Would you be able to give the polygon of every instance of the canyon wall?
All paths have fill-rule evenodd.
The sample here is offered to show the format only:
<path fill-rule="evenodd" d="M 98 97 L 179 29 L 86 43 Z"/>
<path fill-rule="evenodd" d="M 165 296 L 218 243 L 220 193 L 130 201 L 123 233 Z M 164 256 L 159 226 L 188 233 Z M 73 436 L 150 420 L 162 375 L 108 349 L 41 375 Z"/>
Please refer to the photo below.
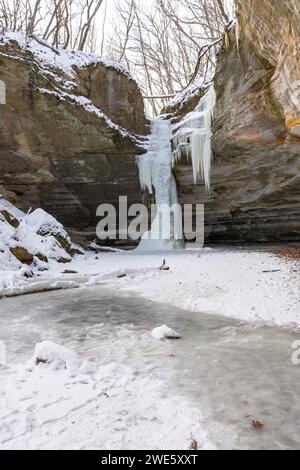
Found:
<path fill-rule="evenodd" d="M 236 0 L 237 14 L 237 26 L 227 33 L 227 38 L 219 54 L 216 75 L 214 81 L 217 97 L 213 130 L 213 141 L 214 159 L 212 171 L 212 194 L 206 194 L 203 184 L 194 185 L 190 162 L 182 161 L 175 167 L 180 203 L 205 203 L 206 242 L 287 242 L 300 241 L 300 30 L 300 4 L 298 0 Z"/>
<path fill-rule="evenodd" d="M 127 73 L 112 62 L 103 62 L 97 57 L 62 51 L 58 53 L 31 40 L 27 43 L 17 38 L 0 38 L 0 79 L 6 88 L 6 101 L 0 105 L 0 193 L 24 211 L 41 207 L 54 216 L 65 226 L 95 237 L 96 209 L 100 203 L 111 203 L 117 206 L 119 195 L 128 196 L 129 204 L 142 201 L 146 196 L 141 193 L 135 157 L 142 151 L 140 145 L 143 139 L 136 136 L 146 134 L 146 123 L 142 96 L 136 84 Z"/>

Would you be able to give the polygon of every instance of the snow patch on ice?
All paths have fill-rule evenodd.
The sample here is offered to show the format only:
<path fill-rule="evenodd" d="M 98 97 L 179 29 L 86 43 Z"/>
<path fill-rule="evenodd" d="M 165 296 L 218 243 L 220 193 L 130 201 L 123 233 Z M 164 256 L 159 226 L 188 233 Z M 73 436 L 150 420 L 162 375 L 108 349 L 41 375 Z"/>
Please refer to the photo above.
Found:
<path fill-rule="evenodd" d="M 180 334 L 170 328 L 166 325 L 162 325 L 162 326 L 156 328 L 152 330 L 151 335 L 154 338 L 159 340 L 168 339 L 181 339 L 182 337 Z"/>
<path fill-rule="evenodd" d="M 70 371 L 70 372 L 78 370 L 80 363 L 79 357 L 76 353 L 69 349 L 63 346 L 54 343 L 49 341 L 44 341 L 37 344 L 35 348 L 34 354 L 31 363 L 37 366 L 49 366 L 53 370 L 58 370 L 65 369 Z"/>

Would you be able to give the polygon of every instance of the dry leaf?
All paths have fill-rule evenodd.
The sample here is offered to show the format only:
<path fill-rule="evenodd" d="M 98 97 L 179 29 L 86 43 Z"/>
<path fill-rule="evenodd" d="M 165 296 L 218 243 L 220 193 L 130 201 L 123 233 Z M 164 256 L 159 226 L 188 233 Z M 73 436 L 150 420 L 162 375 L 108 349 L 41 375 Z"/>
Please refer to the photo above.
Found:
<path fill-rule="evenodd" d="M 256 429 L 262 429 L 264 426 L 264 424 L 257 420 L 253 419 L 251 422 L 252 427 Z"/>

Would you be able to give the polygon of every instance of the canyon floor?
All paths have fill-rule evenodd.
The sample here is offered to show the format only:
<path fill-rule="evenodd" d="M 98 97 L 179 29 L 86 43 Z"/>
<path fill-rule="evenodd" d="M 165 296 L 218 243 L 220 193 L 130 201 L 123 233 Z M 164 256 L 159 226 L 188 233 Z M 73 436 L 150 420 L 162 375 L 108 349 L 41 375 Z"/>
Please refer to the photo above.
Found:
<path fill-rule="evenodd" d="M 299 261 L 297 257 L 298 250 L 290 248 L 276 250 L 270 247 L 260 248 L 221 248 L 188 249 L 175 251 L 150 253 L 135 251 L 102 252 L 97 254 L 89 252 L 76 256 L 69 264 L 62 264 L 53 260 L 49 261 L 49 270 L 36 275 L 31 279 L 16 275 L 16 271 L 9 272 L 7 269 L 0 272 L 0 297 L 48 290 L 75 288 L 84 288 L 94 285 L 104 285 L 116 292 L 125 291 L 153 301 L 166 302 L 177 307 L 201 313 L 217 314 L 249 322 L 294 328 L 300 325 L 299 274 Z M 159 270 L 165 260 L 167 270 Z M 80 295 L 81 291 L 74 291 L 74 296 Z"/>
<path fill-rule="evenodd" d="M 10 287 L 3 283 L 0 310 L 1 339 L 6 344 L 6 365 L 0 368 L 1 395 L 0 416 L 0 448 L 5 449 L 73 449 L 172 449 L 299 448 L 297 428 L 300 416 L 300 399 L 298 395 L 299 367 L 291 361 L 298 358 L 294 348 L 300 338 L 299 265 L 294 256 L 259 249 L 207 248 L 167 253 L 112 252 L 90 253 L 77 257 L 66 266 L 52 261 L 50 271 L 26 280 L 11 276 Z M 151 336 L 152 329 L 165 324 L 182 334 L 182 339 L 160 341 Z M 36 344 L 45 349 L 46 358 L 37 359 Z M 75 353 L 75 362 L 68 363 L 68 356 Z M 164 259 L 166 271 L 159 270 Z"/>

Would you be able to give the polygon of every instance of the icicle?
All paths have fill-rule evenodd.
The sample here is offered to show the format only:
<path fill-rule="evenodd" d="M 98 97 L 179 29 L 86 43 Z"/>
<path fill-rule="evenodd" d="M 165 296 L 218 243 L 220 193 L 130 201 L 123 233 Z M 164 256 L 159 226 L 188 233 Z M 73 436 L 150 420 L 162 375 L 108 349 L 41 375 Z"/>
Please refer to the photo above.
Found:
<path fill-rule="evenodd" d="M 225 31 L 225 49 L 228 50 L 230 46 L 230 42 L 229 35 L 228 31 Z"/>
<path fill-rule="evenodd" d="M 194 182 L 196 185 L 199 177 L 204 181 L 207 192 L 210 193 L 211 185 L 210 180 L 212 156 L 211 143 L 211 128 L 216 96 L 213 85 L 201 99 L 195 111 L 187 115 L 181 122 L 179 127 L 173 139 L 174 150 L 173 153 L 173 166 L 185 155 L 192 160 Z"/>
<path fill-rule="evenodd" d="M 139 175 L 140 183 L 142 190 L 145 191 L 147 190 L 150 194 L 153 194 L 153 157 L 148 153 L 137 158 L 137 162 L 139 171 Z"/>
<path fill-rule="evenodd" d="M 202 150 L 204 145 L 205 133 L 201 130 L 196 130 L 198 131 L 194 131 L 191 137 L 191 147 L 192 163 L 193 169 L 194 183 L 196 186 L 199 173 L 203 176 L 203 171 Z"/>
<path fill-rule="evenodd" d="M 238 51 L 240 48 L 240 28 L 238 20 L 236 20 L 235 36 L 236 38 L 236 44 Z"/>

